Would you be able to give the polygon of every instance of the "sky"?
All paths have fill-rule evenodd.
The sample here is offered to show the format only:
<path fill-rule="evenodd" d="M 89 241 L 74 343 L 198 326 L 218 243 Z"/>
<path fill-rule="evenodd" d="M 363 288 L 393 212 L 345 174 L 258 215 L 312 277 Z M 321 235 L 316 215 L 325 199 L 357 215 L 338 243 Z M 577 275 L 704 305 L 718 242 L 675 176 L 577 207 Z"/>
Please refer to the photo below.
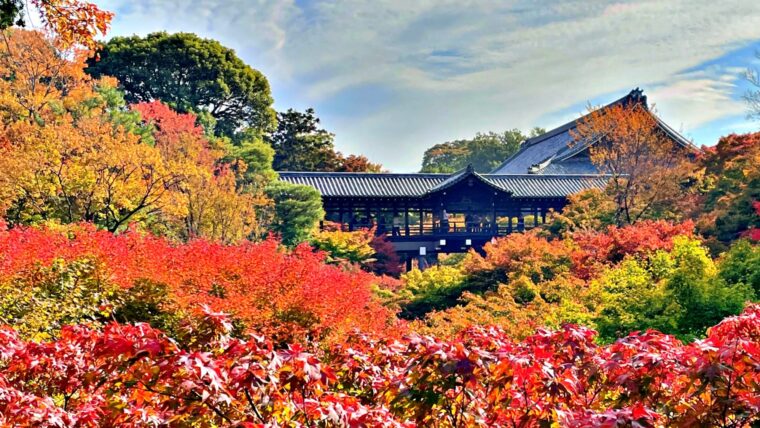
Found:
<path fill-rule="evenodd" d="M 748 85 L 744 76 L 748 67 L 760 68 L 760 0 L 585 1 L 476 0 L 346 0 L 324 1 L 294 0 L 94 0 L 99 6 L 116 13 L 109 36 L 183 31 L 218 40 L 268 77 L 277 110 L 315 108 L 324 128 L 336 134 L 336 148 L 345 153 L 363 154 L 394 172 L 418 172 L 425 149 L 435 144 L 473 136 L 478 132 L 541 127 L 549 129 L 580 116 L 589 104 L 598 105 L 615 100 L 636 87 L 642 88 L 661 118 L 699 145 L 713 145 L 721 135 L 760 130 L 760 122 L 749 122 L 743 97 Z"/>

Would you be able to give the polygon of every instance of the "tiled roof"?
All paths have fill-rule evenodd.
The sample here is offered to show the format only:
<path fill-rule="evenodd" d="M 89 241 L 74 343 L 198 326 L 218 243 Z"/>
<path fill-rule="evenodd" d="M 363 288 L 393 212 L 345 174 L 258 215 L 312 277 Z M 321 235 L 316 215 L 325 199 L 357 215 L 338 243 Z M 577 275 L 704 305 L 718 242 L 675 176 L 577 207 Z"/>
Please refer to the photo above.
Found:
<path fill-rule="evenodd" d="M 562 174 L 564 170 L 580 173 L 598 173 L 599 171 L 587 158 L 563 167 L 552 167 L 556 164 L 566 162 L 593 143 L 581 144 L 572 144 L 575 140 L 572 133 L 584 116 L 524 142 L 519 151 L 511 156 L 491 173 L 498 174 Z M 653 114 L 660 129 L 678 144 L 688 148 L 693 148 L 693 144 L 665 123 L 657 116 Z M 622 103 L 639 102 L 646 106 L 646 97 L 638 87 L 625 96 L 603 107 L 608 108 Z"/>
<path fill-rule="evenodd" d="M 422 174 L 352 173 L 295 172 L 279 172 L 280 180 L 296 184 L 308 185 L 318 189 L 323 196 L 333 197 L 350 196 L 381 197 L 420 197 L 434 187 L 447 179 L 450 174 Z"/>
<path fill-rule="evenodd" d="M 453 177 L 457 182 L 463 178 L 461 172 L 454 174 L 423 174 L 360 173 L 290 172 L 279 172 L 280 180 L 291 183 L 308 185 L 315 188 L 325 197 L 421 197 L 448 187 L 444 183 L 450 183 Z M 488 184 L 503 191 L 510 193 L 515 197 L 562 197 L 590 188 L 601 188 L 606 185 L 607 177 L 598 175 L 569 175 L 561 176 L 539 175 L 508 175 L 480 174 L 469 172 Z"/>
<path fill-rule="evenodd" d="M 488 180 L 482 175 L 475 172 L 471 164 L 467 166 L 467 167 L 457 172 L 452 174 L 446 179 L 429 189 L 426 193 L 428 194 L 444 190 L 453 186 L 463 180 L 469 177 L 473 177 L 483 183 L 498 190 L 504 190 Z"/>
<path fill-rule="evenodd" d="M 500 188 L 513 192 L 512 193 L 514 197 L 564 197 L 577 192 L 593 188 L 599 189 L 604 188 L 608 181 L 608 177 L 600 175 L 535 175 L 531 174 L 519 175 L 494 175 L 491 174 L 482 176 Z"/>

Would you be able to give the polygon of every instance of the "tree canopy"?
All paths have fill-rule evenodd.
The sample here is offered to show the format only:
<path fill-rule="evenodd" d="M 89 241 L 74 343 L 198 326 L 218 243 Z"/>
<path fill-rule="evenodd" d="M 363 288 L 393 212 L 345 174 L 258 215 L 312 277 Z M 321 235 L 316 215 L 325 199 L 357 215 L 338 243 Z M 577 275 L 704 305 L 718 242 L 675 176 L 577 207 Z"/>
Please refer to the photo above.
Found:
<path fill-rule="evenodd" d="M 614 216 L 617 225 L 636 223 L 639 219 L 667 217 L 666 211 L 671 210 L 682 193 L 681 184 L 692 171 L 693 167 L 683 154 L 684 148 L 678 145 L 660 129 L 653 113 L 643 104 L 633 103 L 629 105 L 616 105 L 604 108 L 590 108 L 589 114 L 581 119 L 573 136 L 577 145 L 588 144 L 591 161 L 604 173 L 611 175 L 607 192 L 616 204 Z"/>
<path fill-rule="evenodd" d="M 92 222 L 111 231 L 123 231 L 131 223 L 138 223 L 158 233 L 184 239 L 202 236 L 229 242 L 247 238 L 257 226 L 254 207 L 262 203 L 263 193 L 243 192 L 237 184 L 238 175 L 255 173 L 241 166 L 233 171 L 226 159 L 227 151 L 218 141 L 208 139 L 193 113 L 179 113 L 159 101 L 126 105 L 112 78 L 93 79 L 82 72 L 83 64 L 63 57 L 51 41 L 38 32 L 13 28 L 6 36 L 6 42 L 0 50 L 0 73 L 18 77 L 0 81 L 0 90 L 3 96 L 0 101 L 0 139 L 13 143 L 0 146 L 0 211 L 12 225 L 27 225 L 47 221 L 57 221 L 63 223 Z"/>
<path fill-rule="evenodd" d="M 216 134 L 231 136 L 242 129 L 251 128 L 260 134 L 272 130 L 275 125 L 275 113 L 271 106 L 273 102 L 268 81 L 262 73 L 246 64 L 230 49 L 213 40 L 201 38 L 191 33 L 176 33 L 156 32 L 146 36 L 114 37 L 107 42 L 99 52 L 99 57 L 89 60 L 86 72 L 95 77 L 112 76 L 117 78 L 128 102 L 133 103 L 161 100 L 182 113 L 208 111 L 216 120 Z"/>
<path fill-rule="evenodd" d="M 317 226 L 319 221 L 325 216 L 322 206 L 321 196 L 315 188 L 304 185 L 292 184 L 280 181 L 275 181 L 266 188 L 267 195 L 274 201 L 274 218 L 271 225 L 271 230 L 279 234 L 284 244 L 293 246 L 307 240 Z"/>
<path fill-rule="evenodd" d="M 501 133 L 492 132 L 478 133 L 473 139 L 456 140 L 437 144 L 425 151 L 421 172 L 434 173 L 451 173 L 472 165 L 476 172 L 485 173 L 490 172 L 510 156 L 519 150 L 520 145 L 528 138 L 543 134 L 545 130 L 538 128 L 533 128 L 527 136 L 518 129 L 507 130 Z"/>
<path fill-rule="evenodd" d="M 275 149 L 274 169 L 280 171 L 331 171 L 338 167 L 338 157 L 334 150 L 334 135 L 320 127 L 320 120 L 316 115 L 314 109 L 309 108 L 302 112 L 291 109 L 277 114 L 277 127 L 275 131 L 266 136 L 266 141 Z"/>
<path fill-rule="evenodd" d="M 381 172 L 381 165 L 370 162 L 368 158 L 362 155 L 350 155 L 346 156 L 334 149 L 334 135 L 321 127 L 320 121 L 313 108 L 309 108 L 302 112 L 291 109 L 277 114 L 278 125 L 275 131 L 265 136 L 265 140 L 272 146 L 275 151 L 273 166 L 276 171 L 328 171 L 351 172 Z"/>
<path fill-rule="evenodd" d="M 732 134 L 721 138 L 716 146 L 708 148 L 700 159 L 704 175 L 700 205 L 704 208 L 696 214 L 701 232 L 708 237 L 727 243 L 736 239 L 751 231 L 760 228 L 760 217 L 756 210 L 756 205 L 760 199 L 760 132 L 740 135 Z"/>
<path fill-rule="evenodd" d="M 95 48 L 98 43 L 95 38 L 98 34 L 105 35 L 113 17 L 113 13 L 99 9 L 95 4 L 86 1 L 74 0 L 32 0 L 28 2 L 21 0 L 1 0 L 0 5 L 0 29 L 4 29 L 14 26 L 22 27 L 26 25 L 24 6 L 30 4 L 38 10 L 45 28 L 56 35 L 56 43 L 61 47 L 81 47 L 89 51 Z"/>

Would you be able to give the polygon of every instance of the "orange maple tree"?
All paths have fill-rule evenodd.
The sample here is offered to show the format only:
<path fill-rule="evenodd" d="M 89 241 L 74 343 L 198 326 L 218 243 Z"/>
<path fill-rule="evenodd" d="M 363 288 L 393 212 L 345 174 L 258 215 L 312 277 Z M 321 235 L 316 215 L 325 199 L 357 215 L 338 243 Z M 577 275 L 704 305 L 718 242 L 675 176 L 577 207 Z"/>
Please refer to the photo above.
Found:
<path fill-rule="evenodd" d="M 691 171 L 690 163 L 684 152 L 692 149 L 677 144 L 662 131 L 652 110 L 642 103 L 634 102 L 595 109 L 591 107 L 589 115 L 579 121 L 577 128 L 573 133 L 575 144 L 588 145 L 591 160 L 603 173 L 611 175 L 607 190 L 616 205 L 615 220 L 618 225 L 631 224 L 656 214 L 660 218 L 667 215 L 667 211 L 682 192 L 680 186 L 683 180 Z"/>
<path fill-rule="evenodd" d="M 108 29 L 114 14 L 100 9 L 94 3 L 78 0 L 32 0 L 31 2 L 40 12 L 40 16 L 46 29 L 55 35 L 60 46 L 65 48 L 74 47 L 80 47 L 93 52 L 98 44 L 96 38 L 98 34 L 105 35 Z"/>

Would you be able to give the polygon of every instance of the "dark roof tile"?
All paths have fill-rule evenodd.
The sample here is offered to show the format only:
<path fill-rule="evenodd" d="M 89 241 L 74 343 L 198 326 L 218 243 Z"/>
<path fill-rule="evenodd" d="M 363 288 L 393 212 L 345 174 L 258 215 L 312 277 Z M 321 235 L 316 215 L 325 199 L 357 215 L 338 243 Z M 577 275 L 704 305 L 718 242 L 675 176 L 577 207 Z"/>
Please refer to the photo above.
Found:
<path fill-rule="evenodd" d="M 291 183 L 308 185 L 315 188 L 325 197 L 420 197 L 448 186 L 443 186 L 451 178 L 462 178 L 457 174 L 422 174 L 340 173 L 306 172 L 280 172 L 280 180 Z M 566 175 L 562 176 L 542 175 L 496 175 L 492 174 L 484 175 L 476 174 L 485 182 L 494 187 L 510 193 L 515 197 L 562 197 L 590 188 L 603 188 L 608 178 L 598 175 Z"/>
<path fill-rule="evenodd" d="M 571 132 L 576 129 L 578 124 L 586 115 L 538 136 L 526 140 L 522 145 L 519 151 L 508 158 L 491 173 L 498 174 L 523 174 L 527 173 L 548 174 L 555 174 L 562 173 L 562 168 L 550 168 L 554 163 L 564 161 L 586 148 L 590 144 L 580 144 L 573 146 L 574 138 Z M 669 137 L 682 146 L 693 149 L 693 144 L 665 123 L 658 116 L 654 115 L 658 125 Z M 646 97 L 639 88 L 633 90 L 627 95 L 601 108 L 607 108 L 617 105 L 632 102 L 641 102 L 646 106 Z M 579 171 L 599 173 L 598 169 L 588 160 L 584 160 L 585 166 L 574 165 L 574 169 Z"/>

